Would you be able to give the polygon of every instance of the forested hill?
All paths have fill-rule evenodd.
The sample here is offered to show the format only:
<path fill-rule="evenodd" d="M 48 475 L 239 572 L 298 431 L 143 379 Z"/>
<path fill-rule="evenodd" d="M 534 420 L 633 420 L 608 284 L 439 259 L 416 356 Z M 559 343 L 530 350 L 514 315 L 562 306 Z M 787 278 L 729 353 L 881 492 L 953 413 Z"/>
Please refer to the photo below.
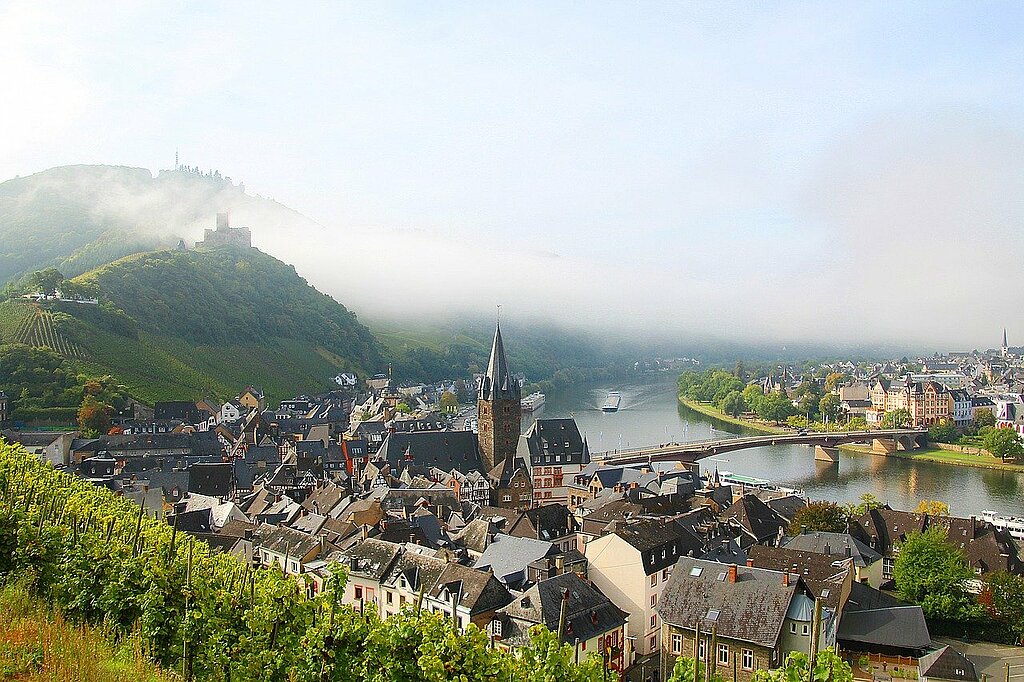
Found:
<path fill-rule="evenodd" d="M 229 210 L 237 224 L 245 224 L 260 231 L 313 224 L 308 219 L 272 200 L 247 194 L 244 186 L 214 171 L 202 172 L 194 168 L 160 172 L 154 176 L 148 169 L 105 165 L 74 165 L 58 167 L 0 183 L 0 285 L 42 268 L 54 267 L 70 278 L 129 254 L 175 245 L 181 236 L 188 241 L 201 236 L 203 227 L 213 227 L 214 214 Z"/>
<path fill-rule="evenodd" d="M 21 343 L 52 348 L 89 375 L 111 375 L 141 400 L 194 399 L 207 395 L 226 399 L 248 384 L 262 386 L 269 396 L 277 400 L 299 393 L 330 389 L 332 377 L 341 371 L 356 371 L 363 375 L 380 369 L 383 363 L 377 339 L 344 306 L 309 285 L 294 268 L 254 248 L 220 247 L 147 252 L 126 257 L 72 279 L 76 290 L 99 299 L 100 305 L 10 300 L 0 305 L 0 343 Z"/>

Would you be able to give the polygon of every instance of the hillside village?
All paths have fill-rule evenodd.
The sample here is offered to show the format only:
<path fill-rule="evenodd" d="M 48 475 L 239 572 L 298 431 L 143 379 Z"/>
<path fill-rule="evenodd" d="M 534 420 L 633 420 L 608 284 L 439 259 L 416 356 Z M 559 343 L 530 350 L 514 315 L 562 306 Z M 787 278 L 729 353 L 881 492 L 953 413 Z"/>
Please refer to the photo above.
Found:
<path fill-rule="evenodd" d="M 694 657 L 727 679 L 750 680 L 756 671 L 781 666 L 789 653 L 836 647 L 863 679 L 877 679 L 879 666 L 910 665 L 922 678 L 954 660 L 963 672 L 956 680 L 978 680 L 971 663 L 956 650 L 936 646 L 921 606 L 899 602 L 892 593 L 894 567 L 901 544 L 909 534 L 933 528 L 967 556 L 981 592 L 985 576 L 998 572 L 1024 574 L 1017 544 L 1007 530 L 981 518 L 958 518 L 868 505 L 851 515 L 843 532 L 809 530 L 793 522 L 811 502 L 792 492 L 723 481 L 718 472 L 670 462 L 625 466 L 604 466 L 572 418 L 524 421 L 522 383 L 509 364 L 500 327 L 496 327 L 487 366 L 473 382 L 449 381 L 430 386 L 399 386 L 384 372 L 358 385 L 355 375 L 338 375 L 336 392 L 285 400 L 272 410 L 260 388 L 247 385 L 232 401 L 161 402 L 149 413 L 119 420 L 108 434 L 86 439 L 76 432 L 3 431 L 5 440 L 21 443 L 41 458 L 137 502 L 151 515 L 255 566 L 276 566 L 316 594 L 339 566 L 346 572 L 345 602 L 389 616 L 413 603 L 451 618 L 462 629 L 472 623 L 487 632 L 495 647 L 515 648 L 533 625 L 544 624 L 574 648 L 578 660 L 596 656 L 611 676 L 632 680 L 665 680 L 678 656 Z M 1018 361 L 1005 345 L 998 357 L 967 355 L 936 359 L 902 378 L 909 365 L 830 366 L 850 378 L 835 390 L 852 416 L 861 410 L 869 424 L 895 409 L 908 409 L 916 426 L 989 409 L 1005 426 L 1024 424 L 1024 412 L 1008 394 L 1017 384 Z M 792 392 L 799 384 L 795 368 L 759 380 L 765 392 Z M 458 408 L 458 396 L 475 402 L 475 411 Z"/>

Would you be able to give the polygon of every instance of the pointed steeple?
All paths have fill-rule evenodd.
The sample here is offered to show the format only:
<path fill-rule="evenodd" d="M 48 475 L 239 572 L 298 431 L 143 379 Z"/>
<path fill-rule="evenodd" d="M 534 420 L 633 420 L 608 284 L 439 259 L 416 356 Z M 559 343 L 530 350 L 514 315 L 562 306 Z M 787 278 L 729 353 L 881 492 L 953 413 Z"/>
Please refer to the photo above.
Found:
<path fill-rule="evenodd" d="M 1005 328 L 1004 327 L 1003 334 L 1003 339 L 1002 346 L 1003 348 L 1007 348 L 1008 346 L 1007 333 Z"/>
<path fill-rule="evenodd" d="M 478 399 L 482 400 L 519 399 L 521 395 L 521 387 L 511 374 L 505 352 L 499 323 L 496 328 L 486 372 L 481 381 L 478 393 Z"/>

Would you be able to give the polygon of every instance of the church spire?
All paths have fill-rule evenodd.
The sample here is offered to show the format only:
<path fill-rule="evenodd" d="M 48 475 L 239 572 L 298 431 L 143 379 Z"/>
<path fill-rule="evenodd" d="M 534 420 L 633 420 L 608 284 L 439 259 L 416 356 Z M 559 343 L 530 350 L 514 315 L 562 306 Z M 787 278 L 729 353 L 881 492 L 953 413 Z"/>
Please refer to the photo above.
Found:
<path fill-rule="evenodd" d="M 521 397 L 521 388 L 511 374 L 505 352 L 499 323 L 496 327 L 489 360 L 486 371 L 481 381 L 478 393 L 478 399 L 484 400 L 517 399 Z"/>

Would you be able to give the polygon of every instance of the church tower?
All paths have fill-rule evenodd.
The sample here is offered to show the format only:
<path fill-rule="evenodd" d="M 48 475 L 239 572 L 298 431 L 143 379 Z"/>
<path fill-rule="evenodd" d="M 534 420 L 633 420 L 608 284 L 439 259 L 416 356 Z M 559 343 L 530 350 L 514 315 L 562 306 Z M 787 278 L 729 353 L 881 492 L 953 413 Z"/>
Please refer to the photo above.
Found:
<path fill-rule="evenodd" d="M 521 431 L 521 385 L 511 376 L 504 348 L 499 324 L 497 324 L 488 365 L 479 385 L 477 398 L 478 416 L 478 433 L 482 467 L 487 473 L 503 462 L 514 460 Z"/>

